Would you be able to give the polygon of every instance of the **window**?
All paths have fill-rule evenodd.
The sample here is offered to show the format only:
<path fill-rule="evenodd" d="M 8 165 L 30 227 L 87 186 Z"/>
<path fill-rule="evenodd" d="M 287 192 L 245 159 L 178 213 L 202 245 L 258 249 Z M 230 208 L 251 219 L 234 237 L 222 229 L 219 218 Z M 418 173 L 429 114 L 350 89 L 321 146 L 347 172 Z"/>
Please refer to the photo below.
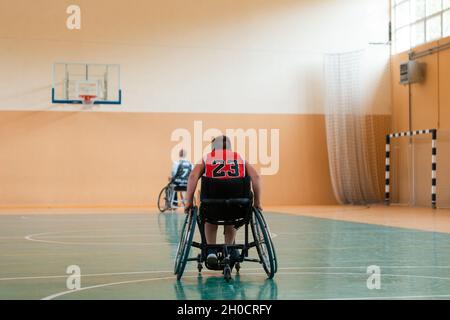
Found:
<path fill-rule="evenodd" d="M 391 0 L 392 4 L 393 29 L 394 53 L 405 51 L 427 42 L 450 36 L 450 0 Z"/>

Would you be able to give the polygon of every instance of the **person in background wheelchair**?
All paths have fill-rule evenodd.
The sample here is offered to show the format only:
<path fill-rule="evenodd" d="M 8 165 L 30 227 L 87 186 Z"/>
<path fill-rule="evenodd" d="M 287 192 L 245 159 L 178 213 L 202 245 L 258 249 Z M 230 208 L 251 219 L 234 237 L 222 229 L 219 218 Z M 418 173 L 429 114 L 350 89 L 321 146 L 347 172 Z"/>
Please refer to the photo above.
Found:
<path fill-rule="evenodd" d="M 183 148 L 179 152 L 179 160 L 175 161 L 172 166 L 171 176 L 168 177 L 169 183 L 162 189 L 160 194 L 158 198 L 158 207 L 161 212 L 168 210 L 174 210 L 181 207 L 185 204 L 185 200 L 183 196 L 187 189 L 188 178 L 192 170 L 193 166 L 191 162 L 186 159 L 186 152 Z"/>
<path fill-rule="evenodd" d="M 191 162 L 186 158 L 186 152 L 183 148 L 179 152 L 179 160 L 173 162 L 171 174 L 171 176 L 169 176 L 168 180 L 175 184 L 177 186 L 182 186 L 186 187 L 188 178 L 193 168 L 193 166 Z"/>
<path fill-rule="evenodd" d="M 230 140 L 227 136 L 220 136 L 212 140 L 212 151 L 205 156 L 202 161 L 196 165 L 189 176 L 186 197 L 185 211 L 188 212 L 193 208 L 193 202 L 195 190 L 199 179 L 203 176 L 208 178 L 225 180 L 226 179 L 241 179 L 246 177 L 250 177 L 254 197 L 253 202 L 253 206 L 257 209 L 262 210 L 261 203 L 261 180 L 257 171 L 236 152 L 232 151 Z M 205 222 L 204 229 L 207 245 L 216 245 L 218 225 L 207 222 Z M 234 245 L 238 226 L 234 225 L 224 225 L 224 239 L 225 245 Z M 217 251 L 213 249 L 208 249 L 206 261 L 207 266 L 214 268 L 218 263 Z M 232 259 L 239 257 L 240 254 L 237 249 L 233 249 L 230 255 Z"/>

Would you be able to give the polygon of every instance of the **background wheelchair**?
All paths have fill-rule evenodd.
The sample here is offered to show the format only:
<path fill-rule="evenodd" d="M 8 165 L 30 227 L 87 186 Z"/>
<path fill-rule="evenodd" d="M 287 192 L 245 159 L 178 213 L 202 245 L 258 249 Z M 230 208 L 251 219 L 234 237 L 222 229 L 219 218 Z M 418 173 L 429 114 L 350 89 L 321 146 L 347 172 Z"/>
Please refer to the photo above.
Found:
<path fill-rule="evenodd" d="M 173 178 L 161 191 L 158 197 L 158 208 L 160 212 L 164 212 L 168 210 L 175 210 L 179 208 L 184 208 L 185 202 L 184 194 L 187 190 L 187 180 L 185 184 L 176 184 Z"/>
<path fill-rule="evenodd" d="M 179 280 L 181 279 L 188 261 L 196 261 L 199 273 L 203 268 L 203 263 L 209 269 L 223 271 L 224 279 L 228 282 L 231 278 L 231 271 L 233 263 L 237 273 L 239 273 L 241 263 L 245 261 L 257 262 L 261 264 L 269 279 L 273 278 L 277 270 L 277 259 L 269 228 L 261 212 L 253 206 L 253 195 L 250 189 L 250 178 L 222 180 L 202 177 L 200 201 L 200 207 L 193 207 L 186 215 L 175 259 L 174 272 Z M 207 245 L 204 230 L 205 222 L 220 225 L 234 225 L 238 227 L 244 226 L 244 243 L 231 245 L 220 244 L 216 245 Z M 216 249 L 219 261 L 217 268 L 213 269 L 205 264 L 208 249 Z M 199 227 L 201 242 L 193 241 L 196 225 Z M 249 252 L 250 248 L 256 248 L 258 259 L 249 258 Z M 200 253 L 195 257 L 190 257 L 191 246 L 200 249 Z M 236 258 L 230 254 L 233 249 L 240 249 L 240 255 Z"/>

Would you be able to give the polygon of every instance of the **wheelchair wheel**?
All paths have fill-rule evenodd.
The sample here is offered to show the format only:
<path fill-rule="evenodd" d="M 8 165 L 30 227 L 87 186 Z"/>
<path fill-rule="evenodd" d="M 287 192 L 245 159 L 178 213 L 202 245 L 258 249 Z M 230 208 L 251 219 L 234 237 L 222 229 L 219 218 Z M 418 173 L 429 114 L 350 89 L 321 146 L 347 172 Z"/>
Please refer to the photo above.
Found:
<path fill-rule="evenodd" d="M 260 211 L 256 209 L 254 209 L 251 223 L 251 227 L 254 238 L 256 245 L 258 255 L 265 271 L 269 279 L 273 278 L 277 270 L 276 256 L 272 241 L 270 235 L 269 229 Z"/>
<path fill-rule="evenodd" d="M 186 214 L 186 220 L 185 225 L 183 228 L 181 236 L 180 241 L 175 260 L 175 265 L 174 270 L 177 276 L 177 280 L 180 280 L 184 272 L 185 266 L 186 266 L 192 244 L 193 238 L 195 231 L 195 227 L 197 219 L 197 207 L 194 207 L 190 213 Z"/>
<path fill-rule="evenodd" d="M 186 215 L 185 220 L 184 220 L 181 233 L 180 240 L 178 244 L 177 250 L 175 258 L 174 267 L 174 274 L 176 275 L 178 272 L 179 267 L 180 263 L 180 259 L 181 255 L 180 254 L 182 253 L 180 249 L 183 244 L 183 239 L 185 239 L 186 235 L 186 227 L 188 224 L 190 220 L 189 217 L 191 215 L 187 214 Z"/>
<path fill-rule="evenodd" d="M 168 200 L 166 196 L 168 187 L 166 185 L 161 191 L 158 197 L 158 208 L 160 212 L 165 212 L 168 208 L 168 204 L 167 206 Z"/>
<path fill-rule="evenodd" d="M 273 257 L 274 261 L 274 273 L 276 273 L 278 268 L 277 258 L 276 254 L 275 247 L 272 240 L 270 230 L 267 224 L 263 214 L 257 209 L 254 209 L 259 212 L 259 216 L 261 219 L 264 225 L 267 230 L 268 234 L 268 238 L 270 242 L 270 244 L 272 248 Z"/>

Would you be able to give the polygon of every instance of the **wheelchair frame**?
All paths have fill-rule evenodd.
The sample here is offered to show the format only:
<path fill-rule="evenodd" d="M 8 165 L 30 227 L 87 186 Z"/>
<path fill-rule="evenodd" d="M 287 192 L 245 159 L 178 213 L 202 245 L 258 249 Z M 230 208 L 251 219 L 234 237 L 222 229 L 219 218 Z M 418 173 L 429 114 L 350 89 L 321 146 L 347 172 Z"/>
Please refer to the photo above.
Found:
<path fill-rule="evenodd" d="M 208 249 L 215 249 L 222 250 L 222 258 L 216 270 L 223 270 L 224 278 L 227 282 L 231 280 L 231 266 L 234 262 L 237 274 L 239 274 L 240 266 L 244 261 L 257 262 L 261 264 L 269 279 L 273 278 L 278 268 L 277 260 L 274 246 L 271 237 L 269 228 L 260 210 L 253 207 L 250 217 L 243 225 L 245 229 L 245 237 L 244 244 L 224 245 L 207 245 L 204 232 L 204 221 L 198 217 L 198 207 L 193 207 L 187 214 L 182 229 L 181 236 L 175 259 L 174 273 L 179 281 L 182 277 L 188 261 L 196 261 L 199 274 L 202 270 L 205 262 Z M 259 259 L 254 259 L 248 258 L 248 251 L 254 247 L 257 249 Z M 199 228 L 201 237 L 201 243 L 193 241 L 196 224 Z M 241 253 L 238 259 L 233 259 L 230 255 L 231 249 L 240 249 Z M 201 252 L 195 257 L 189 257 L 191 247 L 199 248 Z M 253 241 L 249 242 L 250 231 L 252 233 Z"/>

